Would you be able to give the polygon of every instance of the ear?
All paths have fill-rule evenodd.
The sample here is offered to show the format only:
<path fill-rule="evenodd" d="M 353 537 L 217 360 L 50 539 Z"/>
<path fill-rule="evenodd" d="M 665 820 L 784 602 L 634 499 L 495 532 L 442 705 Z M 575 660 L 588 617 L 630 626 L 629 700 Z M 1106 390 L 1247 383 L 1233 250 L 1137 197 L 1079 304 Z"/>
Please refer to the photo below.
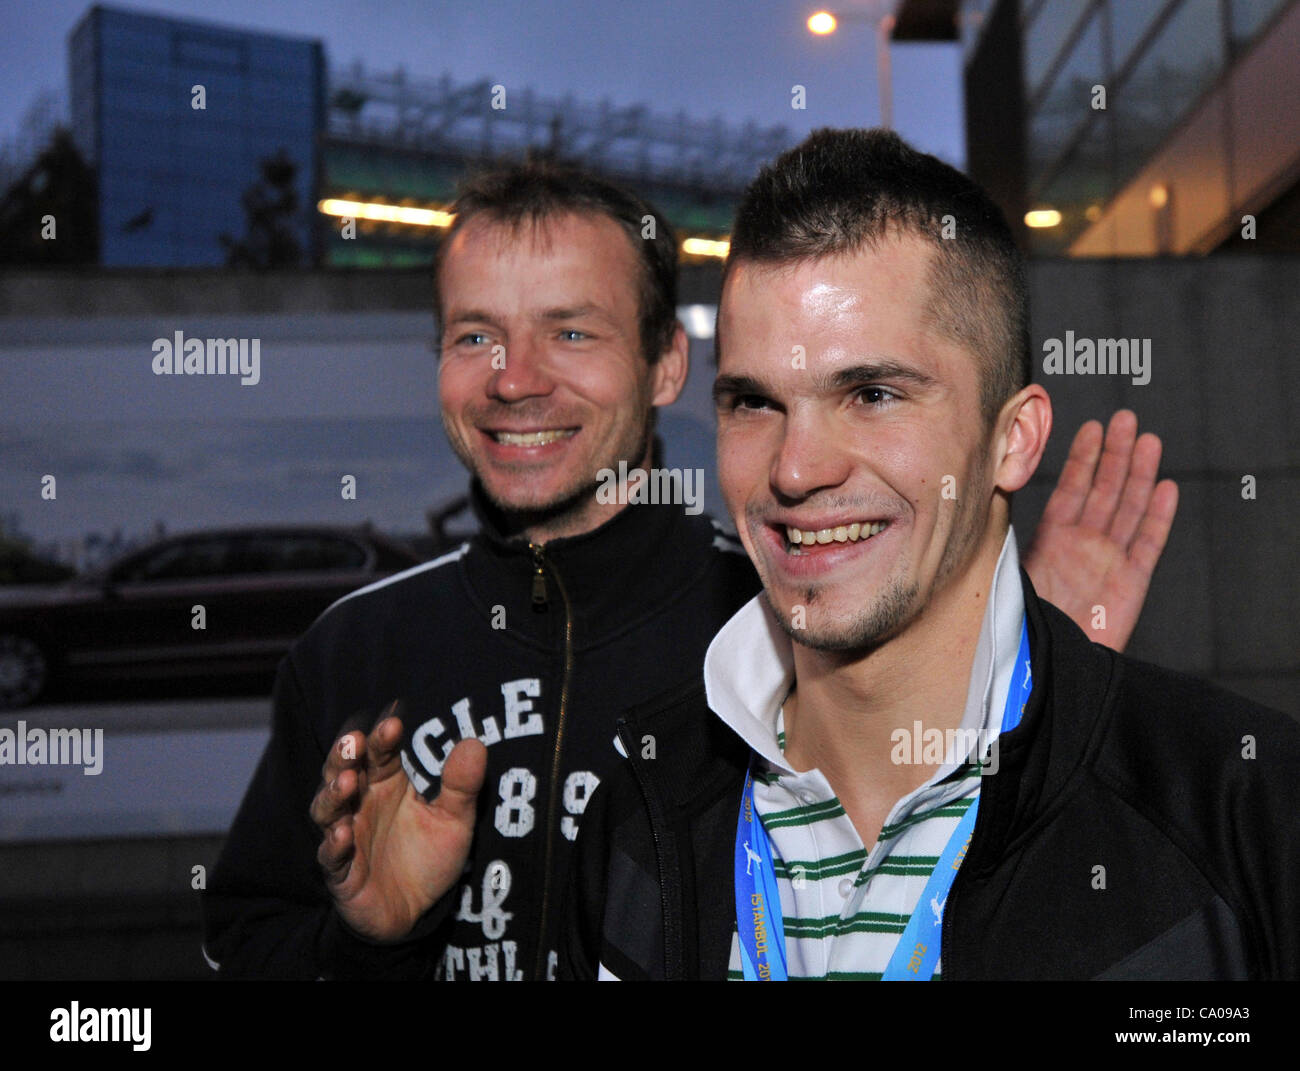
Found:
<path fill-rule="evenodd" d="M 682 323 L 677 322 L 669 345 L 662 353 L 652 372 L 652 405 L 657 407 L 669 405 L 676 401 L 685 385 L 689 369 L 689 341 Z"/>
<path fill-rule="evenodd" d="M 1052 428 L 1052 409 L 1049 395 L 1041 385 L 1031 384 L 1020 391 L 1005 404 L 998 418 L 995 434 L 997 438 L 994 485 L 1001 490 L 1010 494 L 1026 485 L 1041 461 Z"/>

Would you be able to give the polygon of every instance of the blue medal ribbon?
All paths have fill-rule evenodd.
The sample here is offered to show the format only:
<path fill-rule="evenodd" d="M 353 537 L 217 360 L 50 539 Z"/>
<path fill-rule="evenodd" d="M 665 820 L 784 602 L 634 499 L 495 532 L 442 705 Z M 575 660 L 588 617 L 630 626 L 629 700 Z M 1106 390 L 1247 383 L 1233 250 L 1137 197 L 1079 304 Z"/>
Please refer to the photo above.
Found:
<path fill-rule="evenodd" d="M 978 794 L 971 802 L 940 857 L 882 976 L 883 980 L 917 981 L 932 979 L 940 954 L 943 913 L 951 887 L 968 848 L 976 822 L 979 799 Z M 1026 622 L 1022 624 L 1020 644 L 1004 710 L 1000 732 L 1009 731 L 1019 724 L 1032 688 L 1032 675 Z"/>
<path fill-rule="evenodd" d="M 753 804 L 752 769 L 746 778 L 736 837 L 735 862 L 735 900 L 742 964 L 746 980 L 785 980 L 787 975 L 783 920 L 769 839 Z M 979 799 L 976 795 L 953 832 L 930 877 L 882 976 L 884 980 L 931 980 L 940 955 L 943 912 L 952 884 L 973 836 Z M 1000 733 L 1008 732 L 1019 724 L 1033 687 L 1027 623 L 1022 621 L 1020 644 L 1002 718 Z"/>
<path fill-rule="evenodd" d="M 753 802 L 753 767 L 747 772 L 735 844 L 735 883 L 736 915 L 743 970 L 747 980 L 787 980 L 786 952 L 782 911 L 777 880 L 773 871 L 770 842 Z"/>

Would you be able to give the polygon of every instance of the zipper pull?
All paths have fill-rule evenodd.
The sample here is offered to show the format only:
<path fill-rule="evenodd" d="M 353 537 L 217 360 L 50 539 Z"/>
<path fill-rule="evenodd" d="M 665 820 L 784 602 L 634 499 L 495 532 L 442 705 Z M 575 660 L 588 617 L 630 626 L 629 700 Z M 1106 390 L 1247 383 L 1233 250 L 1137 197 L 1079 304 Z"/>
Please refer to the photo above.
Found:
<path fill-rule="evenodd" d="M 534 572 L 532 584 L 532 606 L 535 611 L 546 611 L 548 604 L 548 596 L 545 578 L 545 569 L 542 546 L 530 542 L 529 546 L 532 553 Z"/>

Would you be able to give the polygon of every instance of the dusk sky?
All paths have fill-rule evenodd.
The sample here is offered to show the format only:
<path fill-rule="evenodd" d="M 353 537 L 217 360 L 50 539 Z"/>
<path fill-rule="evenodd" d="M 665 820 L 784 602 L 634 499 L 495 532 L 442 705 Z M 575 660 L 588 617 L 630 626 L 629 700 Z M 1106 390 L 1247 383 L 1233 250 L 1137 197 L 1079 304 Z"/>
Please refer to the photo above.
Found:
<path fill-rule="evenodd" d="M 390 0 L 381 5 L 350 0 L 230 0 L 218 7 L 202 0 L 153 0 L 144 4 L 110 5 L 129 10 L 200 19 L 225 25 L 322 39 L 330 64 L 347 65 L 357 58 L 381 72 L 403 66 L 413 79 L 449 75 L 459 83 L 487 77 L 512 88 L 595 102 L 607 97 L 615 105 L 645 104 L 658 111 L 785 127 L 799 137 L 817 127 L 875 125 L 879 120 L 873 27 L 865 22 L 844 22 L 832 37 L 813 37 L 805 27 L 806 17 L 822 5 L 804 0 L 467 0 L 457 3 L 426 0 Z M 0 141 L 7 141 L 40 91 L 54 90 L 67 106 L 67 35 L 90 5 L 86 0 L 1 0 L 5 33 L 0 36 Z M 958 46 L 954 45 L 895 45 L 893 51 L 895 127 L 918 147 L 958 164 L 964 160 Z M 832 10 L 871 12 L 872 0 L 841 0 Z M 791 86 L 806 86 L 807 108 L 791 108 Z"/>

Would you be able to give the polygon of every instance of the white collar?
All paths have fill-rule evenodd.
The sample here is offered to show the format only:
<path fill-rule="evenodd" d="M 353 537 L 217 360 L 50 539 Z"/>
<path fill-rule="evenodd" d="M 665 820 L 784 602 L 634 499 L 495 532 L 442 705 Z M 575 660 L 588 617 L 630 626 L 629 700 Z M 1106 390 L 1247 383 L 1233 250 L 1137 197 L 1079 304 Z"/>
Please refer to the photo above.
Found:
<path fill-rule="evenodd" d="M 704 668 L 707 700 L 711 709 L 757 753 L 780 771 L 793 774 L 777 742 L 777 717 L 794 681 L 793 646 L 761 594 L 748 601 L 716 634 L 706 653 Z M 1007 694 L 1018 650 L 1024 607 L 1017 545 L 1013 530 L 1009 527 L 998 561 L 972 665 L 962 728 L 984 731 L 983 744 L 991 743 L 1000 728 L 1002 709 L 994 709 L 993 697 Z M 956 760 L 940 769 L 931 780 L 939 780 L 951 773 L 966 756 L 956 756 Z"/>

